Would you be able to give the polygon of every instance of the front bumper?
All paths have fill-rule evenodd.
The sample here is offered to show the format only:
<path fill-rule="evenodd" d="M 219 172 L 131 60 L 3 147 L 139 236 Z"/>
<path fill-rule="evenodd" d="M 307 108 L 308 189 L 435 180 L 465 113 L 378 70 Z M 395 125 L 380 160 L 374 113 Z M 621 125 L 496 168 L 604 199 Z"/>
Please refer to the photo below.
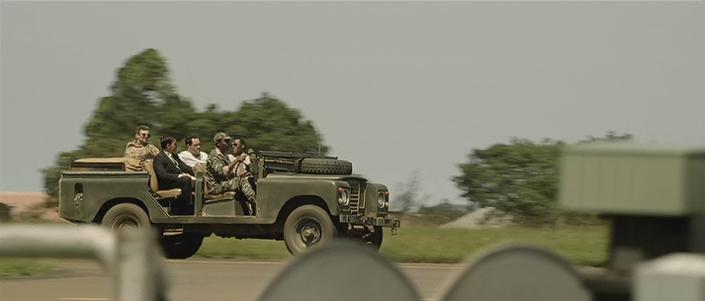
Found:
<path fill-rule="evenodd" d="M 372 226 L 391 227 L 393 232 L 396 232 L 396 229 L 400 227 L 400 220 L 396 219 L 381 217 L 372 217 L 352 215 L 339 215 L 339 222 L 344 223 L 360 225 Z"/>

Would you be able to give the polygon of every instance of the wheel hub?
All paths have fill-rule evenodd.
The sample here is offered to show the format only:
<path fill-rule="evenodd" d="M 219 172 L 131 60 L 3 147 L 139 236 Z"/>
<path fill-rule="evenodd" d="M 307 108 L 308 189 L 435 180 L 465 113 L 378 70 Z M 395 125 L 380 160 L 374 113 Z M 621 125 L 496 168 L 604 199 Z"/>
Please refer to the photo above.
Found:
<path fill-rule="evenodd" d="M 118 227 L 119 230 L 131 230 L 139 228 L 136 225 L 132 223 L 122 223 L 124 224 L 120 224 Z"/>
<path fill-rule="evenodd" d="M 320 239 L 321 235 L 321 231 L 319 226 L 311 223 L 310 223 L 304 225 L 301 229 L 301 236 L 303 241 L 307 244 L 311 244 L 316 242 Z"/>
<path fill-rule="evenodd" d="M 139 225 L 137 221 L 131 218 L 122 218 L 124 219 L 118 221 L 116 224 L 115 228 L 119 229 L 120 230 L 131 230 L 138 229 Z"/>

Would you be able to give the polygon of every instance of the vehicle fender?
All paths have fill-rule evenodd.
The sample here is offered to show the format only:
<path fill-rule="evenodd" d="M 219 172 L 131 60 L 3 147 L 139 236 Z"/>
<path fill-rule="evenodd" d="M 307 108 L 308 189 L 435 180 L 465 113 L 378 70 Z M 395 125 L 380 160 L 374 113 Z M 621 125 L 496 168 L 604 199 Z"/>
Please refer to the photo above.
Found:
<path fill-rule="evenodd" d="M 325 179 L 313 180 L 309 178 L 295 179 L 297 178 L 280 178 L 272 179 L 266 178 L 257 181 L 257 208 L 259 217 L 268 218 L 276 218 L 278 214 L 287 202 L 294 201 L 302 201 L 308 197 L 316 197 L 321 199 L 326 204 L 331 215 L 339 215 L 338 200 L 338 187 L 350 187 L 347 182 L 340 180 Z"/>
<path fill-rule="evenodd" d="M 368 183 L 365 195 L 365 211 L 367 216 L 375 217 L 381 215 L 386 215 L 388 212 L 388 208 L 378 208 L 378 193 L 381 191 L 388 191 L 388 187 L 382 184 L 372 183 Z"/>

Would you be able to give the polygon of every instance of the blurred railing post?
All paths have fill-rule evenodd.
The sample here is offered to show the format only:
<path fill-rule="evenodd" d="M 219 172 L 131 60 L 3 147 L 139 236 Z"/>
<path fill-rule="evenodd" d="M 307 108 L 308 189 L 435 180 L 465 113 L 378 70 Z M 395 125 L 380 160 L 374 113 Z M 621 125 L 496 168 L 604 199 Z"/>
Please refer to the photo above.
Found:
<path fill-rule="evenodd" d="M 115 233 L 101 227 L 92 225 L 78 226 L 34 225 L 8 225 L 0 227 L 0 257 L 42 257 L 65 258 L 81 258 L 96 259 L 113 275 L 114 287 L 114 300 L 135 301 L 143 301 L 166 300 L 166 281 L 163 264 L 152 239 L 152 234 L 148 231 L 122 231 Z"/>

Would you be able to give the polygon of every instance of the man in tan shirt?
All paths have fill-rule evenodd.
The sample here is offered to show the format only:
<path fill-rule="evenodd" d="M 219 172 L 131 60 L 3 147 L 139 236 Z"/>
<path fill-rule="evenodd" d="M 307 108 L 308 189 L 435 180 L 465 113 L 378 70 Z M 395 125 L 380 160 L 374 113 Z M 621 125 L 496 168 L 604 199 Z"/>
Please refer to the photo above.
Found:
<path fill-rule="evenodd" d="M 135 139 L 127 143 L 125 151 L 125 165 L 128 170 L 137 171 L 142 170 L 142 163 L 147 159 L 153 159 L 160 151 L 156 146 L 149 144 L 150 132 L 149 128 L 145 125 L 140 125 L 135 130 Z"/>

